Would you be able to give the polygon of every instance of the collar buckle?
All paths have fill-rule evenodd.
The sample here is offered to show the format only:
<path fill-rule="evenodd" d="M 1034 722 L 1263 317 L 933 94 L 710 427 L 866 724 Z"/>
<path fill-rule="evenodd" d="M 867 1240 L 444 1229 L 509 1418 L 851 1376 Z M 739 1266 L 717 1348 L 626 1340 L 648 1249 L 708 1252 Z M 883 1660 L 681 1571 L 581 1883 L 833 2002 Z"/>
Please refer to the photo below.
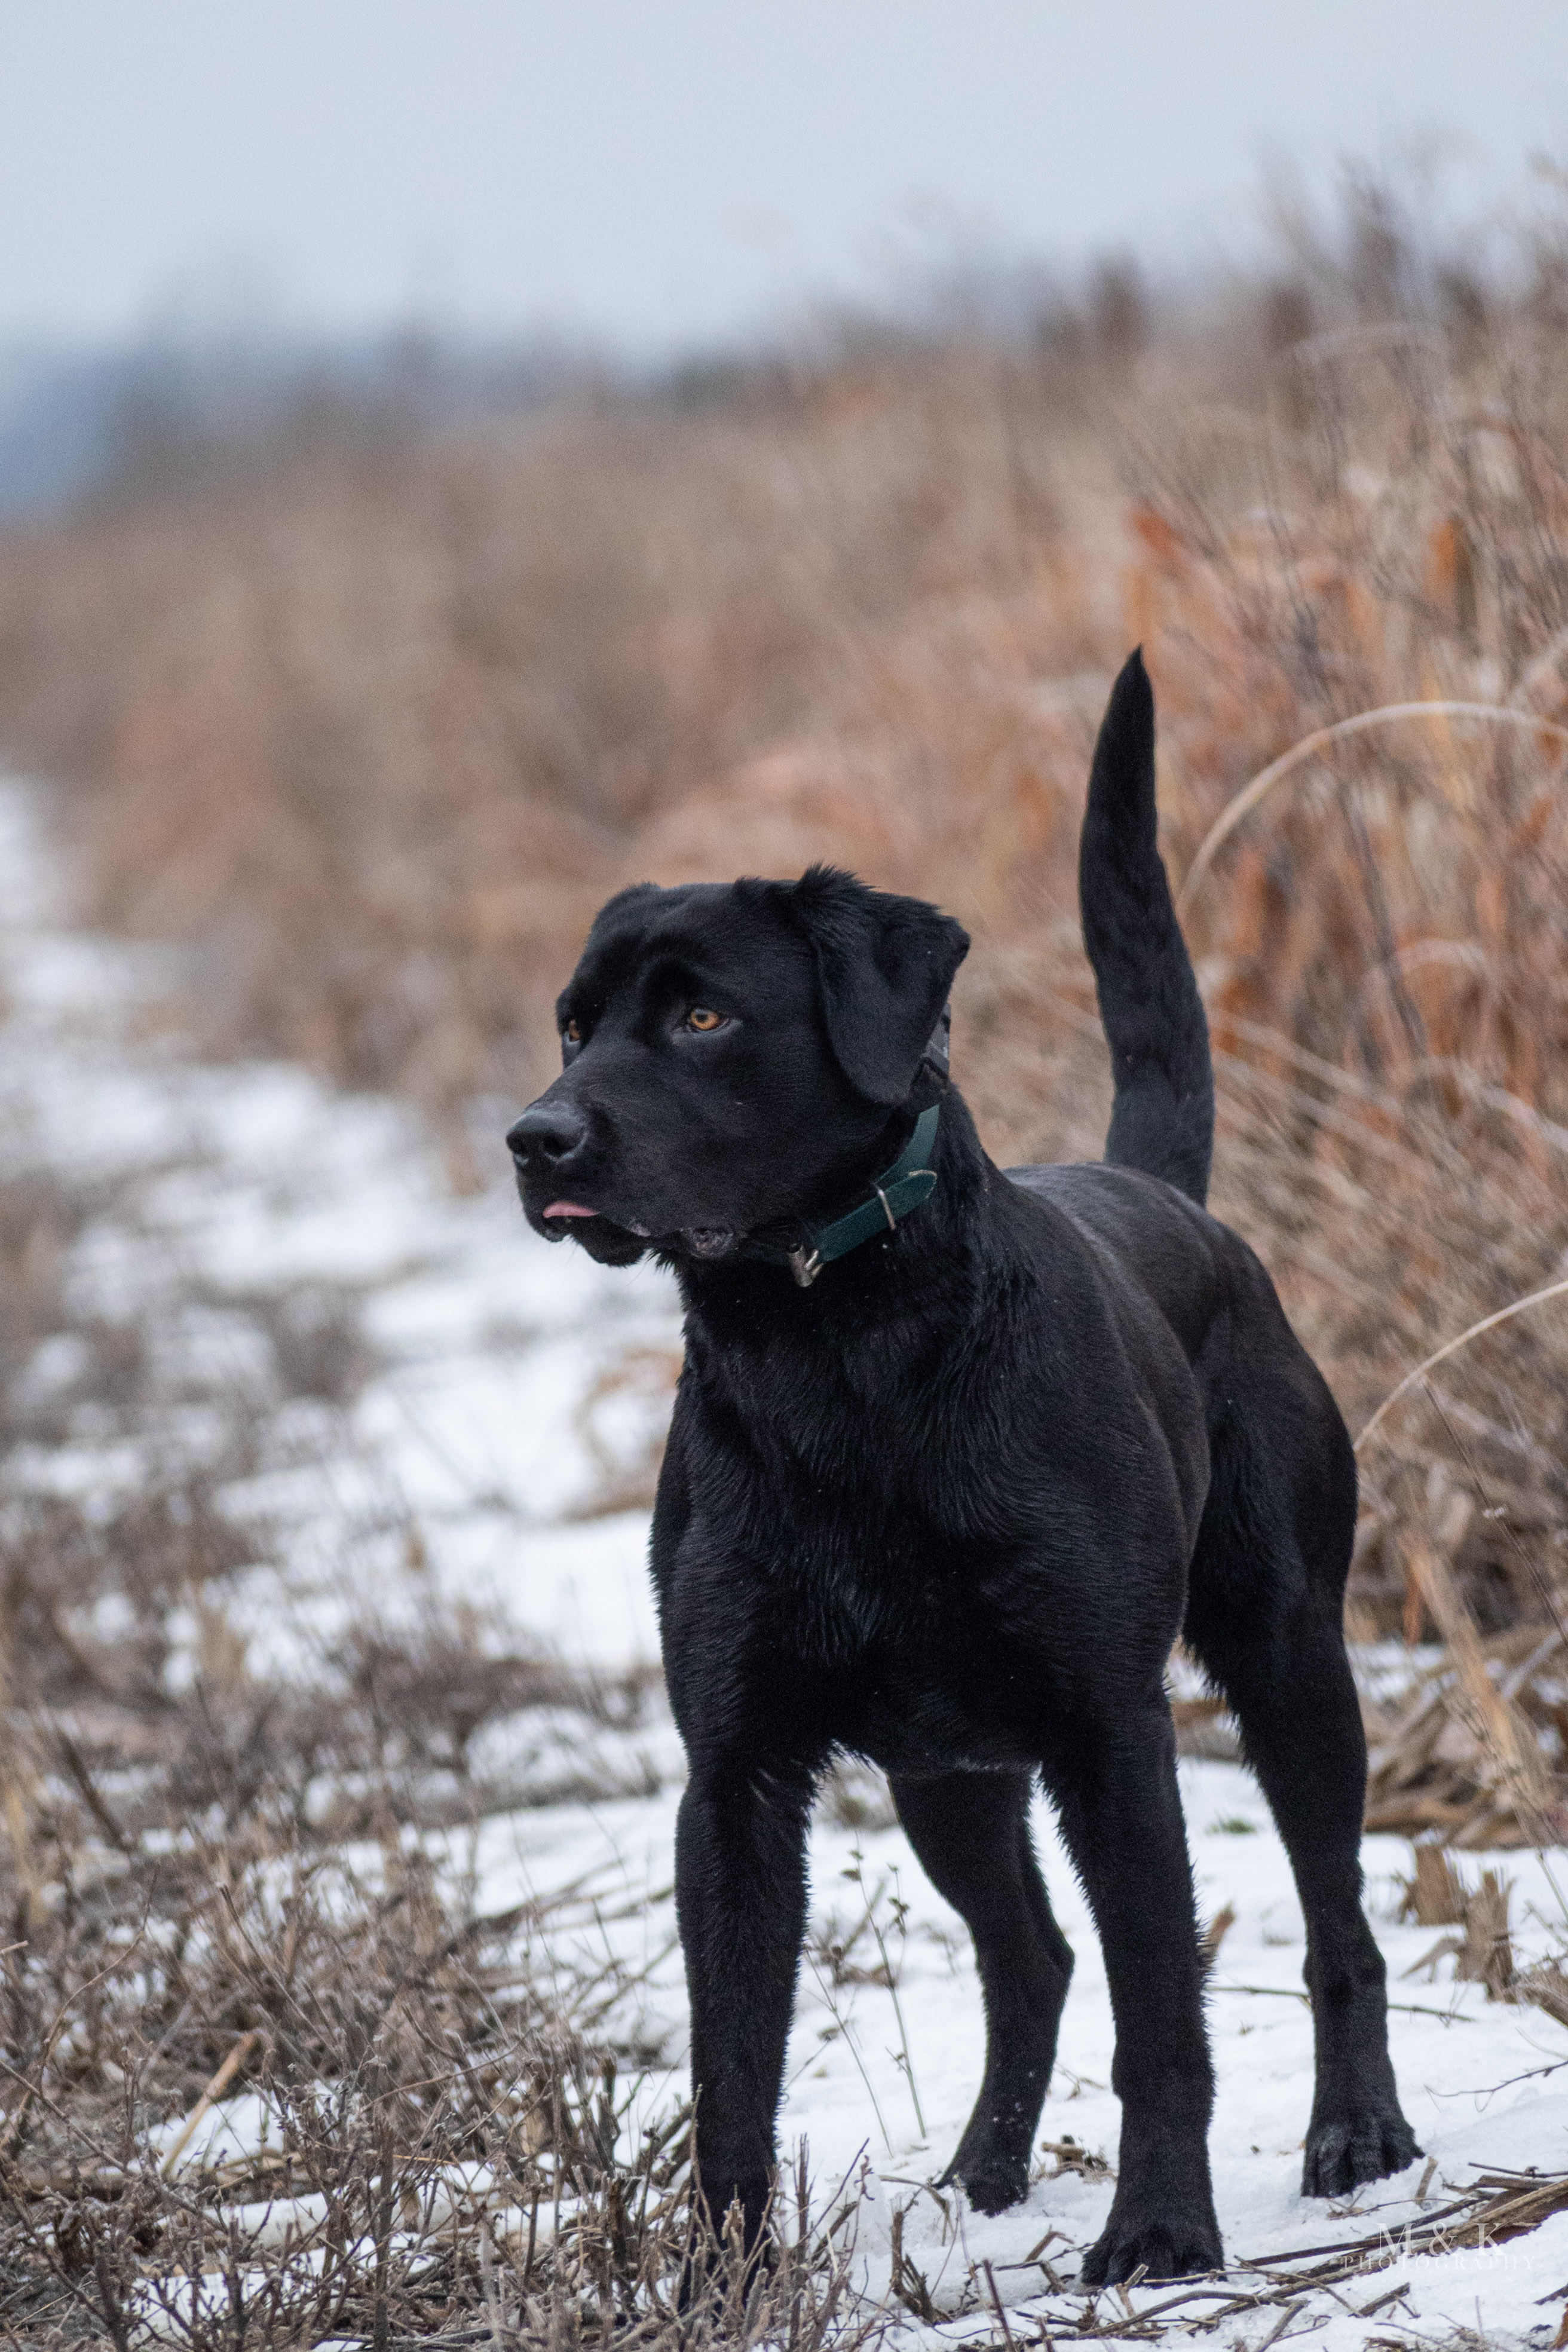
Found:
<path fill-rule="evenodd" d="M 787 1262 L 797 1286 L 807 1288 L 814 1283 L 823 1269 L 824 1261 L 815 1244 L 801 1244 L 788 1252 Z"/>
<path fill-rule="evenodd" d="M 892 1166 L 868 1182 L 872 1198 L 830 1223 L 808 1230 L 805 1240 L 787 1253 L 787 1262 L 797 1286 L 810 1287 L 825 1265 L 882 1233 L 895 1234 L 900 1219 L 922 1203 L 936 1187 L 937 1176 L 931 1164 L 939 1118 L 939 1105 L 932 1104 L 920 1117 L 902 1153 Z"/>

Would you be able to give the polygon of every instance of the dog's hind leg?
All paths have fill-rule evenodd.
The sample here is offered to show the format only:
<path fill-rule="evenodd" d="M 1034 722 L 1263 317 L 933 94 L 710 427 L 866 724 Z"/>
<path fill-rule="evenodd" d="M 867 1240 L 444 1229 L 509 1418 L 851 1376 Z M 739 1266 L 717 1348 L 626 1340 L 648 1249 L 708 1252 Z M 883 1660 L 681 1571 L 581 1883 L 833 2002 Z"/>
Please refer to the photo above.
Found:
<path fill-rule="evenodd" d="M 1337 1408 L 1305 1355 L 1272 1352 L 1262 1375 L 1234 1385 L 1248 1398 L 1245 1423 L 1234 1404 L 1214 1435 L 1212 1486 L 1190 1574 L 1185 1639 L 1237 1713 L 1247 1757 L 1266 1794 L 1292 1866 L 1308 1932 L 1304 1976 L 1312 2004 L 1317 2054 L 1314 2102 L 1305 2144 L 1303 2194 L 1331 2197 L 1402 2168 L 1421 2153 L 1399 2105 L 1387 2044 L 1385 1966 L 1362 1910 L 1359 1852 L 1366 1778 L 1365 1738 L 1342 1634 L 1342 1606 L 1357 1510 L 1354 1459 Z"/>
<path fill-rule="evenodd" d="M 1122 2109 L 1117 2189 L 1105 2229 L 1084 2256 L 1081 2275 L 1087 2285 L 1113 2284 L 1136 2273 L 1161 2280 L 1218 2269 L 1224 2262 L 1205 2147 L 1215 2084 L 1204 2023 L 1198 1940 L 1169 1707 L 1156 1678 L 1142 1691 L 1122 1687 L 1110 1706 L 1053 1724 L 1044 1777 L 1100 1932 L 1116 2031 L 1112 2082 Z"/>
<path fill-rule="evenodd" d="M 985 2008 L 988 2052 L 982 2092 L 945 2178 L 960 2179 L 976 2210 L 994 2214 L 1020 2200 L 1026 2191 L 1033 2139 L 1054 2063 L 1058 2027 L 1074 1959 L 1051 1911 L 1028 1830 L 1028 1808 L 1033 1779 L 1026 1773 L 956 1772 L 931 1779 L 891 1778 L 893 1799 L 916 1854 L 938 1892 L 963 1918 L 973 1937 Z"/>

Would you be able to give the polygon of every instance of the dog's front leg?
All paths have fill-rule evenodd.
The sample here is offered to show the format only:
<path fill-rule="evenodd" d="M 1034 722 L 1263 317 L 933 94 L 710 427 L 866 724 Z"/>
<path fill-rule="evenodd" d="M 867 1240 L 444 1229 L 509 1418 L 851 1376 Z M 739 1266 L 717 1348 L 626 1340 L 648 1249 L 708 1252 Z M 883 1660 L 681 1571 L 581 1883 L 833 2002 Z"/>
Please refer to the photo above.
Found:
<path fill-rule="evenodd" d="M 813 1780 L 806 1770 L 745 1769 L 728 1758 L 721 1764 L 696 1763 L 679 1815 L 676 1865 L 678 1915 L 689 1990 L 698 2184 L 715 2230 L 737 2198 L 743 2208 L 748 2247 L 762 2226 L 772 2188 L 774 2128 L 806 1904 L 805 1843 Z"/>
<path fill-rule="evenodd" d="M 1107 2228 L 1085 2258 L 1082 2276 L 1091 2284 L 1116 2283 L 1142 2267 L 1154 2279 L 1218 2269 L 1223 2258 L 1208 2168 L 1206 2137 L 1213 2101 L 1213 2074 L 1202 2013 L 1201 1978 L 1192 1881 L 1175 1772 L 1173 1735 L 1165 1696 L 1157 1690 L 1114 1719 L 1078 1726 L 1047 1774 L 1063 1831 L 1092 1906 L 1102 1945 L 1116 2030 L 1112 2084 L 1123 2107 L 1118 2184 Z"/>

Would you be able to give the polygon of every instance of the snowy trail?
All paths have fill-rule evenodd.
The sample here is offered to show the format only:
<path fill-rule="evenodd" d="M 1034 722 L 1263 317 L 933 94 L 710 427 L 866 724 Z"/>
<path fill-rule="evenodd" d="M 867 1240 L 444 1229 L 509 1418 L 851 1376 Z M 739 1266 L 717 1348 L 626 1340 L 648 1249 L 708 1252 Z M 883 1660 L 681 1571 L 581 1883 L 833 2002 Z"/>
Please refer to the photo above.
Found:
<path fill-rule="evenodd" d="M 166 970 L 158 954 L 71 935 L 51 911 L 50 876 L 25 790 L 0 790 L 0 1170 L 45 1165 L 74 1181 L 142 1171 L 132 1213 L 111 1204 L 86 1218 L 70 1248 L 67 1286 L 78 1302 L 137 1318 L 159 1349 L 240 1361 L 256 1344 L 255 1297 L 352 1296 L 373 1367 L 346 1404 L 285 1401 L 258 1421 L 255 1457 L 233 1497 L 276 1532 L 266 1561 L 236 1580 L 230 1616 L 256 1660 L 278 1670 L 369 1594 L 386 1614 L 468 1606 L 501 1630 L 574 1663 L 620 1670 L 657 1656 L 642 1508 L 578 1516 L 642 1459 L 661 1412 L 679 1334 L 673 1287 L 655 1272 L 613 1273 L 529 1234 L 505 1178 L 497 1107 L 494 1191 L 455 1202 L 413 1119 L 395 1104 L 338 1095 L 297 1068 L 202 1066 L 142 1033 Z M 990 2262 L 1004 2304 L 1027 2305 L 1045 2285 L 1036 2249 L 1069 2282 L 1109 2204 L 1118 2129 L 1106 1982 L 1087 1909 L 1043 1806 L 1036 1827 L 1055 1904 L 1078 1958 L 1042 2138 L 1085 2151 L 1081 2171 L 1048 2157 L 1024 2208 L 984 2221 L 935 2189 L 980 2077 L 980 1997 L 961 1925 L 928 1887 L 869 1776 L 821 1810 L 813 1836 L 813 1910 L 780 2128 L 784 2146 L 805 2141 L 818 2191 L 859 2179 L 865 2288 L 887 2292 L 893 2210 L 904 2208 L 903 2250 L 924 2275 L 949 2338 L 995 2332 L 994 2315 L 973 2307 L 975 2265 Z M 1299 2197 L 1300 2147 L 1310 2099 L 1310 2021 L 1301 1996 L 1302 1925 L 1284 1856 L 1252 1779 L 1237 1766 L 1186 1761 L 1181 1770 L 1203 1916 L 1234 1906 L 1208 2004 L 1220 2088 L 1211 2147 L 1220 2218 L 1231 2260 L 1415 2223 L 1425 2163 L 1333 2210 Z M 1397 1920 L 1405 1843 L 1373 1837 L 1365 1845 L 1369 1910 L 1390 1967 L 1394 2053 L 1408 2115 L 1434 2166 L 1427 2203 L 1481 2165 L 1568 2169 L 1568 2032 L 1453 1981 L 1451 1959 L 1413 1975 L 1435 1935 Z M 684 2000 L 668 1881 L 679 1748 L 662 1716 L 638 1734 L 642 1796 L 505 1811 L 447 1839 L 445 1853 L 487 1911 L 570 1884 L 590 1888 L 567 1934 L 637 1966 L 636 2038 L 659 2053 L 641 2095 L 649 2110 L 677 2095 L 684 2056 Z M 1503 2247 L 1409 2258 L 1332 2296 L 1313 2295 L 1289 2326 L 1331 2347 L 1481 2326 L 1494 2340 L 1549 2345 L 1568 2295 L 1568 2212 Z M 89 1494 L 142 1475 L 135 1450 L 83 1415 L 58 1443 L 14 1451 L 10 1476 Z M 1568 1941 L 1563 1858 L 1505 1855 L 1521 1960 Z M 29 1378 L 68 1387 L 69 1349 L 63 1334 L 42 1341 Z M 1267 2310 L 1226 2328 L 1226 2343 L 1260 2345 L 1279 2315 Z M 504 1771 L 507 1727 L 481 1735 Z M 1403 2286 L 1405 2297 L 1367 2318 L 1356 2313 Z"/>

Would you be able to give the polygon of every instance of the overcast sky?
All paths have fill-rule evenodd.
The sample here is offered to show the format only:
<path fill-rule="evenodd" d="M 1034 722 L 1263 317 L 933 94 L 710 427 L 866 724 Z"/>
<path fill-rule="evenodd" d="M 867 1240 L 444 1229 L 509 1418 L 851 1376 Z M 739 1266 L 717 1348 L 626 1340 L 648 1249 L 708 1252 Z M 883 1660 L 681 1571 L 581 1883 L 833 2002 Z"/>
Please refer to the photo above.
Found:
<path fill-rule="evenodd" d="M 101 338 L 257 309 L 300 326 L 347 330 L 408 320 L 509 332 L 542 326 L 645 352 L 728 337 L 826 299 L 900 288 L 944 257 L 987 251 L 1072 264 L 1110 247 L 1209 260 L 1253 242 L 1269 161 L 1287 158 L 1321 189 L 1344 153 L 1395 163 L 1426 133 L 1448 142 L 1447 203 L 1463 215 L 1524 196 L 1533 154 L 1568 162 L 1568 0 L 0 0 L 0 335 Z"/>

